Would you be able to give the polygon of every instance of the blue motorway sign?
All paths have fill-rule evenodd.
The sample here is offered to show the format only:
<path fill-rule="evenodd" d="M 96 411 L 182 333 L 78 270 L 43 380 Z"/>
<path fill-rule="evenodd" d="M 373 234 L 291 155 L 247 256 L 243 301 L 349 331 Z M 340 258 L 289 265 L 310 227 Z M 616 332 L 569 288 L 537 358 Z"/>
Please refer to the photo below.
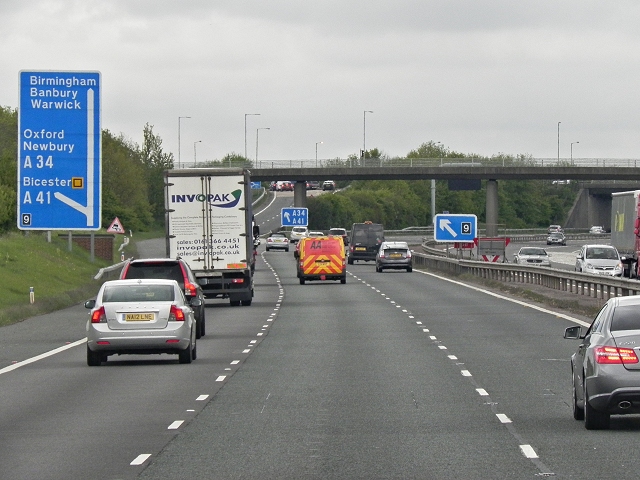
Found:
<path fill-rule="evenodd" d="M 251 185 L 251 189 L 258 189 L 262 188 L 261 182 L 253 182 L 252 180 Z"/>
<path fill-rule="evenodd" d="M 308 226 L 308 208 L 281 208 L 281 222 L 282 226 Z"/>
<path fill-rule="evenodd" d="M 477 236 L 477 219 L 476 215 L 458 214 L 436 214 L 434 224 L 434 240 L 440 242 L 472 242 Z"/>
<path fill-rule="evenodd" d="M 19 146 L 17 202 L 17 218 L 18 228 L 24 230 L 98 230 L 101 226 L 101 76 L 99 72 L 56 71 L 20 71 L 20 86 L 18 142 Z"/>

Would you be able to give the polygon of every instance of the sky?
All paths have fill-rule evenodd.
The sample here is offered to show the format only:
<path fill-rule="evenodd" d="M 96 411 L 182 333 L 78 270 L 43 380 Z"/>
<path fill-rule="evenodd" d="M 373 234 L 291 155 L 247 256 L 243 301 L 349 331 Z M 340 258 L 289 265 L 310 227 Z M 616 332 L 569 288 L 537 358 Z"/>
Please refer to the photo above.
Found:
<path fill-rule="evenodd" d="M 316 0 L 0 0 L 0 105 L 15 108 L 19 105 L 19 71 L 101 71 L 102 127 L 141 145 L 145 123 L 162 139 L 162 147 L 184 163 L 219 159 L 232 152 L 261 160 L 315 159 L 342 158 L 375 147 L 390 157 L 404 156 L 427 141 L 440 142 L 445 148 L 468 155 L 528 155 L 539 158 L 640 158 L 640 3 L 636 1 L 546 0 L 520 2 L 511 0 Z"/>

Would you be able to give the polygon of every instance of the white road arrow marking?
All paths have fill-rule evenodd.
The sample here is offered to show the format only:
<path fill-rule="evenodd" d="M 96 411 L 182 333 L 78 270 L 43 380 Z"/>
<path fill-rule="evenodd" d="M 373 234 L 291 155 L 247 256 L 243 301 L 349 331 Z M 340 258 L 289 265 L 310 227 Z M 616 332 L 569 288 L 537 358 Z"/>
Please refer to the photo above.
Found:
<path fill-rule="evenodd" d="M 457 237 L 457 233 L 450 227 L 451 222 L 447 219 L 440 219 L 439 222 L 439 226 L 440 230 L 447 230 L 453 238 Z"/>

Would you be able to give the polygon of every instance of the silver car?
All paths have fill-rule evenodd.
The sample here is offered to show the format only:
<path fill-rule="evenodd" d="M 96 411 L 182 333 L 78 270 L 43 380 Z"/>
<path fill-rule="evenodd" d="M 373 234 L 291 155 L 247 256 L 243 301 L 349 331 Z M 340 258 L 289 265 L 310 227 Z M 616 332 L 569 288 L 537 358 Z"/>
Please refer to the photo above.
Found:
<path fill-rule="evenodd" d="M 623 272 L 623 266 L 618 252 L 616 248 L 610 245 L 583 245 L 580 251 L 576 258 L 575 271 L 597 275 L 616 276 L 622 276 Z"/>
<path fill-rule="evenodd" d="M 584 420 L 586 429 L 605 429 L 609 427 L 610 415 L 640 414 L 640 296 L 613 297 L 606 302 L 584 335 L 580 326 L 568 327 L 563 337 L 581 340 L 577 352 L 571 357 L 572 379 L 573 415 L 576 420 Z"/>
<path fill-rule="evenodd" d="M 544 248 L 536 247 L 522 247 L 514 256 L 514 263 L 520 264 L 540 266 L 550 266 L 550 259 L 548 254 Z"/>
<path fill-rule="evenodd" d="M 108 356 L 116 354 L 177 354 L 181 363 L 189 363 L 196 358 L 196 324 L 192 307 L 199 307 L 201 300 L 193 297 L 189 305 L 181 288 L 175 280 L 151 279 L 128 279 L 105 282 L 100 289 L 95 300 L 90 300 L 85 303 L 85 307 L 91 309 L 90 317 L 87 323 L 87 365 L 98 366 L 107 361 Z"/>
<path fill-rule="evenodd" d="M 381 272 L 385 269 L 406 269 L 407 272 L 412 272 L 412 254 L 407 243 L 398 241 L 394 242 L 386 241 L 381 243 L 380 247 L 376 255 L 376 272 Z"/>

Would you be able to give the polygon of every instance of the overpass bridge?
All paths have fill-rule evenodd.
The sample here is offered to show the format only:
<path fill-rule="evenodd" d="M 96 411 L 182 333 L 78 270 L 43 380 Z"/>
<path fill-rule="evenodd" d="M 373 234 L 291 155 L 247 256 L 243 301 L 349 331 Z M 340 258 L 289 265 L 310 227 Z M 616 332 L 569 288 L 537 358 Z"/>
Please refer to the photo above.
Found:
<path fill-rule="evenodd" d="M 336 181 L 367 180 L 432 180 L 432 214 L 435 215 L 435 180 L 486 180 L 486 223 L 488 236 L 496 236 L 498 232 L 498 194 L 497 181 L 502 180 L 539 180 L 580 181 L 583 191 L 570 216 L 574 222 L 586 226 L 596 224 L 610 226 L 610 192 L 640 188 L 640 159 L 552 159 L 536 159 L 528 158 L 515 160 L 497 157 L 489 159 L 468 159 L 433 158 L 421 159 L 404 158 L 386 159 L 282 160 L 267 160 L 241 165 L 250 170 L 252 181 L 276 181 L 281 180 L 296 181 L 294 192 L 294 206 L 306 207 L 306 181 L 313 180 L 323 181 L 329 179 Z M 606 209 L 607 197 L 609 205 Z"/>

